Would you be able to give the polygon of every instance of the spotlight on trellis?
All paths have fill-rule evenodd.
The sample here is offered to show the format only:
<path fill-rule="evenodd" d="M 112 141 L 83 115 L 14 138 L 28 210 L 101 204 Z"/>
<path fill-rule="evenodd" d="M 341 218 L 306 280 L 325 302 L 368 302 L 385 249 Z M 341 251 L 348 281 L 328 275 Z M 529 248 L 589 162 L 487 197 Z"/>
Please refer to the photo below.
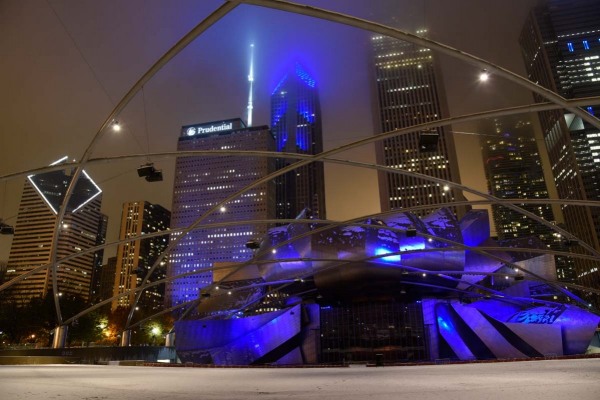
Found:
<path fill-rule="evenodd" d="M 425 131 L 420 132 L 419 137 L 419 148 L 421 152 L 432 152 L 437 151 L 439 137 L 439 133 L 435 130 Z"/>
<path fill-rule="evenodd" d="M 143 177 L 149 182 L 155 182 L 163 180 L 162 170 L 156 170 L 153 163 L 148 163 L 140 166 L 137 170 L 139 177 Z"/>

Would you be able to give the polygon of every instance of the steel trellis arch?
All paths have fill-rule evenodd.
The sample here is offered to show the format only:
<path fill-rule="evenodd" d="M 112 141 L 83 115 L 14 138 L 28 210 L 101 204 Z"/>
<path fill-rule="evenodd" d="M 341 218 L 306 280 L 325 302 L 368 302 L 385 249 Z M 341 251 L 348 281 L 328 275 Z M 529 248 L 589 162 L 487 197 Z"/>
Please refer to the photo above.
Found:
<path fill-rule="evenodd" d="M 245 3 L 264 6 L 325 19 L 381 33 L 427 47 L 458 58 L 480 67 L 486 67 L 493 72 L 535 92 L 570 110 L 600 129 L 600 122 L 581 110 L 572 107 L 561 97 L 552 92 L 540 87 L 513 73 L 486 61 L 433 41 L 360 19 L 311 7 L 301 6 L 292 3 L 280 1 L 242 1 Z M 102 132 L 126 105 L 143 84 L 149 80 L 157 71 L 196 37 L 238 5 L 239 1 L 226 2 L 189 33 L 155 63 L 151 68 L 136 84 L 119 103 L 96 134 L 80 161 L 67 190 L 60 213 L 57 217 L 56 225 L 57 227 L 64 216 L 65 206 L 71 195 L 78 177 L 91 155 L 93 149 Z M 58 235 L 54 235 L 51 254 L 55 306 L 59 323 L 63 322 L 57 293 L 56 265 L 57 267 L 56 252 Z M 349 147 L 344 146 L 310 158 L 307 162 L 298 162 L 292 165 L 293 169 L 314 161 L 323 159 L 328 155 L 367 143 L 362 141 L 351 143 Z M 210 210 L 187 228 L 192 229 L 215 210 Z M 452 183 L 453 187 L 466 191 L 474 192 L 463 186 Z M 587 244 L 583 244 L 586 249 L 594 254 L 599 254 Z M 226 203 L 244 192 L 239 192 L 231 198 L 224 200 L 221 204 Z M 569 237 L 573 237 L 569 232 L 554 229 Z M 508 207 L 527 215 L 523 210 L 513 206 Z M 419 125 L 412 127 L 412 131 L 419 129 Z M 130 321 L 133 307 L 127 320 Z"/>

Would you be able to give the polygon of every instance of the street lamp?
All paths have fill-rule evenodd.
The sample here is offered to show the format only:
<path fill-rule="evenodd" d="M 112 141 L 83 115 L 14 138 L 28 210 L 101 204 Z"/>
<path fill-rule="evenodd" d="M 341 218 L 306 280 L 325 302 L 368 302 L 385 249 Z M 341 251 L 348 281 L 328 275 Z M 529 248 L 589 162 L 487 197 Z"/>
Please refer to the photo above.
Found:
<path fill-rule="evenodd" d="M 480 74 L 479 76 L 479 80 L 482 82 L 484 82 L 488 81 L 490 76 L 487 70 L 484 69 Z"/>
<path fill-rule="evenodd" d="M 152 345 L 156 345 L 156 337 L 160 335 L 162 331 L 160 327 L 155 325 L 152 328 L 150 331 L 152 339 Z"/>

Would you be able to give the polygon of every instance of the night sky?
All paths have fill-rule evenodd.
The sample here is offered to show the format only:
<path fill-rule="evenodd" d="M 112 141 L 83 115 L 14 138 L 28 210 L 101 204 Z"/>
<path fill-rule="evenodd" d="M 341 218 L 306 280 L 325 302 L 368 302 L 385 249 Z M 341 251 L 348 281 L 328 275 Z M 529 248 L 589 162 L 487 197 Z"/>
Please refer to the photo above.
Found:
<path fill-rule="evenodd" d="M 223 2 L 214 0 L 47 0 L 1 0 L 0 13 L 0 176 L 49 164 L 63 156 L 79 158 L 113 107 L 145 71 L 173 44 Z M 105 132 L 91 157 L 99 157 L 175 150 L 182 125 L 246 116 L 249 43 L 255 43 L 255 80 L 254 125 L 270 124 L 270 94 L 281 77 L 297 60 L 314 76 L 320 92 L 325 150 L 373 134 L 372 79 L 369 52 L 370 33 L 324 21 L 242 4 L 190 45 L 152 79 L 118 118 L 125 129 L 119 133 Z M 428 28 L 429 37 L 523 74 L 524 70 L 518 45 L 518 35 L 528 12 L 537 0 L 465 0 L 389 1 L 313 0 L 301 2 L 392 25 L 414 33 L 419 28 Z M 102 211 L 109 215 L 109 241 L 116 240 L 123 201 L 146 200 L 171 208 L 174 160 L 156 160 L 156 168 L 163 168 L 164 182 L 150 184 L 137 177 L 136 168 L 144 160 L 87 166 L 86 170 L 104 191 Z M 531 94 L 515 85 L 494 77 L 484 85 L 477 81 L 478 70 L 462 62 L 440 56 L 450 112 L 452 116 L 533 102 Z M 326 164 L 326 198 L 329 219 L 347 219 L 380 211 L 375 171 Z M 478 135 L 455 133 L 462 183 L 485 191 Z M 15 223 L 24 177 L 0 183 L 0 217 L 10 224 Z M 372 145 L 336 157 L 375 163 Z M 0 236 L 0 261 L 8 259 L 11 236 Z M 478 124 L 451 127 L 454 132 L 478 132 Z M 113 256 L 117 249 L 107 249 L 106 256 Z"/>

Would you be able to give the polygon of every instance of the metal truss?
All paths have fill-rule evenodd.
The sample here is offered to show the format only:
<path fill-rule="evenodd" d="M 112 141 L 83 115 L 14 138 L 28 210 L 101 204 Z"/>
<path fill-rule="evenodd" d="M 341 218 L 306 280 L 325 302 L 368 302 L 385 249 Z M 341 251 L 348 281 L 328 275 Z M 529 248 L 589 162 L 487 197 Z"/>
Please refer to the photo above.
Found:
<path fill-rule="evenodd" d="M 77 162 L 50 167 L 39 168 L 0 176 L 1 181 L 30 174 L 63 169 L 70 166 L 75 169 L 56 219 L 55 228 L 57 232 L 78 179 L 86 165 L 105 163 L 111 161 L 136 159 L 150 156 L 170 158 L 187 155 L 208 156 L 238 155 L 298 159 L 295 163 L 259 179 L 232 195 L 224 199 L 185 228 L 148 234 L 135 238 L 136 240 L 179 232 L 178 237 L 172 241 L 146 274 L 140 287 L 119 294 L 94 305 L 66 320 L 62 316 L 58 295 L 57 266 L 61 262 L 114 245 L 131 241 L 126 239 L 90 248 L 61 259 L 57 259 L 58 233 L 53 236 L 50 263 L 35 268 L 0 286 L 0 292 L 36 272 L 50 268 L 52 272 L 52 283 L 57 320 L 60 325 L 67 324 L 80 317 L 117 298 L 137 293 L 128 315 L 127 327 L 134 327 L 142 321 L 132 324 L 133 312 L 144 289 L 203 271 L 199 270 L 153 282 L 148 282 L 149 277 L 166 255 L 186 235 L 194 230 L 228 225 L 227 223 L 215 224 L 202 224 L 204 220 L 222 206 L 251 189 L 276 177 L 313 162 L 327 162 L 372 169 L 424 179 L 477 195 L 486 200 L 447 203 L 435 205 L 408 208 L 401 211 L 468 204 L 497 204 L 514 210 L 570 239 L 577 240 L 589 255 L 539 250 L 544 253 L 596 260 L 600 260 L 600 252 L 570 233 L 519 207 L 518 204 L 536 203 L 553 203 L 598 207 L 600 202 L 554 199 L 533 200 L 519 199 L 500 199 L 457 183 L 408 171 L 386 167 L 381 165 L 338 159 L 332 156 L 351 149 L 407 133 L 486 118 L 564 108 L 572 112 L 599 129 L 600 121 L 577 107 L 585 105 L 600 104 L 600 97 L 572 100 L 567 100 L 555 93 L 493 63 L 438 42 L 370 21 L 318 8 L 301 5 L 286 1 L 266 0 L 242 0 L 225 2 L 183 37 L 150 67 L 117 104 L 104 121 Z M 99 158 L 92 158 L 93 151 L 106 130 L 147 82 L 165 65 L 196 38 L 242 3 L 285 11 L 347 25 L 392 37 L 437 51 L 507 79 L 548 99 L 551 103 L 539 103 L 470 114 L 428 122 L 354 141 L 316 155 L 284 154 L 275 152 L 211 151 L 172 152 Z M 502 262 L 554 287 L 569 296 L 574 296 L 563 288 L 570 287 L 598 294 L 598 290 L 560 282 L 547 281 L 518 266 L 489 253 L 494 248 L 471 247 L 442 238 L 430 236 L 435 240 L 447 243 L 458 249 L 473 251 Z M 344 221 L 289 220 L 288 222 L 324 225 L 294 239 L 346 224 L 360 225 L 359 221 L 387 214 L 380 213 Z M 153 315 L 147 319 L 184 307 L 196 304 L 197 299 Z M 286 222 L 281 220 L 255 220 L 248 223 L 267 224 Z M 377 256 L 347 262 L 366 261 L 384 256 Z M 521 251 L 536 252 L 536 249 L 514 249 L 509 251 Z M 364 225 L 370 228 L 393 229 L 388 227 Z M 448 279 L 456 280 L 448 274 L 441 274 Z M 249 265 L 254 259 L 242 264 Z M 291 241 L 278 244 L 275 248 Z M 431 271 L 412 271 L 418 273 Z"/>

